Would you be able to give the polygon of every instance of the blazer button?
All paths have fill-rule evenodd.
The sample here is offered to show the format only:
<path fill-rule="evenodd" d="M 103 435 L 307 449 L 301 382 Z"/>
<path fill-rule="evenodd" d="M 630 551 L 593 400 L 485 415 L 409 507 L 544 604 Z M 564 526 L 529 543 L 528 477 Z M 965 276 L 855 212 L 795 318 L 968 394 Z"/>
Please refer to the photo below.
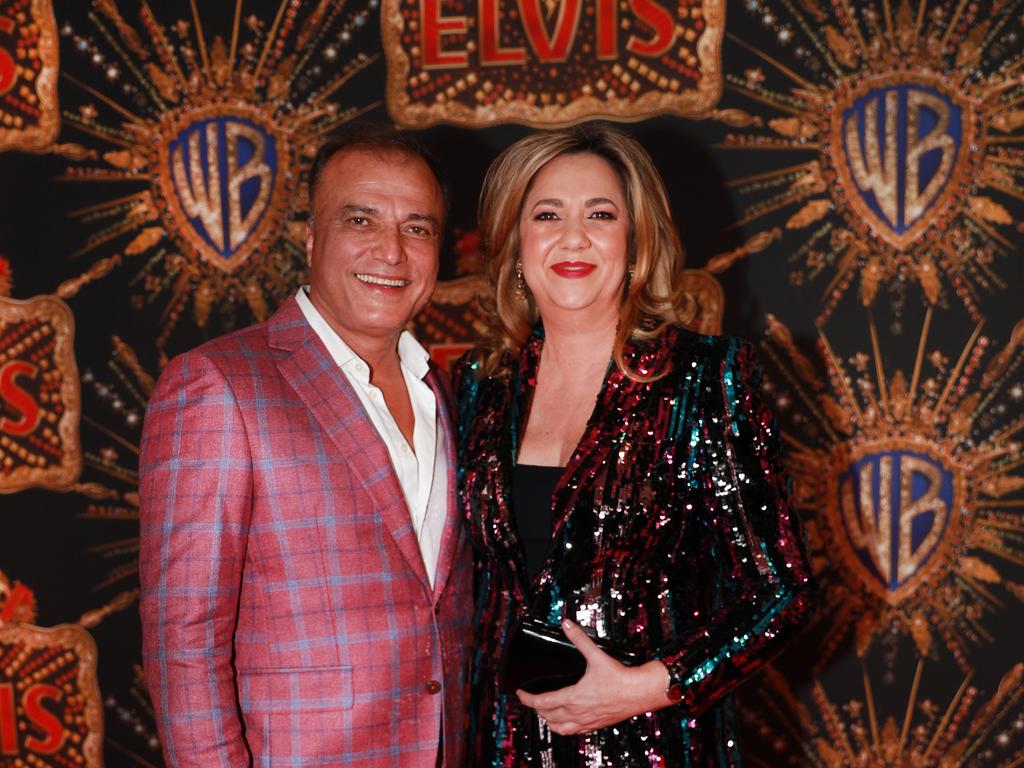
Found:
<path fill-rule="evenodd" d="M 431 680 L 426 683 L 425 688 L 426 692 L 431 695 L 437 695 L 441 690 L 441 683 L 436 680 Z"/>
<path fill-rule="evenodd" d="M 436 603 L 433 608 L 433 611 L 435 615 L 439 615 L 440 613 L 440 604 Z"/>

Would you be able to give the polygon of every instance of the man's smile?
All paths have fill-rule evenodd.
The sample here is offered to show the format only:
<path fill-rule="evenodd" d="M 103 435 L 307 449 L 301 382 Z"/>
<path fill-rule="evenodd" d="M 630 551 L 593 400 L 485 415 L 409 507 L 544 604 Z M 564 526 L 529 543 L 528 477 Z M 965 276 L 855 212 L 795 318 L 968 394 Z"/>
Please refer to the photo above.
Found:
<path fill-rule="evenodd" d="M 408 285 L 410 281 L 402 278 L 391 278 L 363 273 L 356 273 L 355 277 L 360 281 L 367 284 L 398 288 Z"/>

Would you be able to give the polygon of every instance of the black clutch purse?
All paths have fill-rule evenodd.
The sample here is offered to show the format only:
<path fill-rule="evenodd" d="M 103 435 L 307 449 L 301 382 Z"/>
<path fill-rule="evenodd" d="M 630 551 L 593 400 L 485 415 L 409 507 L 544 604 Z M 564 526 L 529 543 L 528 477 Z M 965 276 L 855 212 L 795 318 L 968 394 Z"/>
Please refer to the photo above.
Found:
<path fill-rule="evenodd" d="M 586 672 L 586 659 L 566 637 L 559 626 L 552 626 L 536 619 L 526 618 L 518 624 L 505 651 L 502 662 L 502 681 L 504 690 L 511 695 L 519 688 L 535 695 L 575 684 Z M 605 652 L 628 666 L 638 665 L 643 661 L 634 653 L 618 647 L 612 648 L 606 642 L 592 638 Z"/>

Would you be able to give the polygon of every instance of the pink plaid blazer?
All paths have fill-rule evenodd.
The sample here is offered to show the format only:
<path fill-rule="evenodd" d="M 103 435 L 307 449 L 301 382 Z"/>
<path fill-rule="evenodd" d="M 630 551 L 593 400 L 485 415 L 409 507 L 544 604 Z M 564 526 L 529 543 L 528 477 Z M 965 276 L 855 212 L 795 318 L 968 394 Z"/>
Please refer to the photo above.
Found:
<path fill-rule="evenodd" d="M 460 768 L 464 762 L 471 607 L 471 561 L 465 533 L 455 512 L 455 467 L 448 387 L 439 371 L 429 373 L 448 433 L 450 511 L 431 590 L 402 492 L 385 447 L 346 380 L 292 298 L 266 322 L 213 341 L 173 360 L 162 375 L 147 410 L 141 453 L 141 609 L 145 667 L 168 766 L 206 768 L 333 766 L 434 768 L 443 720 L 445 768 Z"/>

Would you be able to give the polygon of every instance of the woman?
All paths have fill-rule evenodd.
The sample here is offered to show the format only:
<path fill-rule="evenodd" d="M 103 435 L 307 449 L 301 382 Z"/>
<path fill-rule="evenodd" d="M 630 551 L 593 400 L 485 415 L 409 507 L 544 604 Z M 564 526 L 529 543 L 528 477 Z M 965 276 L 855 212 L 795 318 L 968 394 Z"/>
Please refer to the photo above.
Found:
<path fill-rule="evenodd" d="M 641 146 L 613 128 L 593 124 L 528 136 L 505 151 L 488 170 L 481 201 L 482 237 L 493 286 L 492 331 L 483 349 L 461 361 L 456 376 L 459 404 L 459 496 L 479 555 L 471 753 L 479 766 L 723 766 L 738 760 L 728 691 L 762 665 L 808 609 L 810 580 L 799 523 L 790 509 L 776 426 L 757 393 L 758 374 L 751 344 L 736 339 L 694 335 L 680 327 L 682 254 L 660 178 Z M 520 625 L 540 622 L 562 632 L 584 657 L 587 671 L 577 683 L 541 694 L 505 690 L 521 638 Z"/>

